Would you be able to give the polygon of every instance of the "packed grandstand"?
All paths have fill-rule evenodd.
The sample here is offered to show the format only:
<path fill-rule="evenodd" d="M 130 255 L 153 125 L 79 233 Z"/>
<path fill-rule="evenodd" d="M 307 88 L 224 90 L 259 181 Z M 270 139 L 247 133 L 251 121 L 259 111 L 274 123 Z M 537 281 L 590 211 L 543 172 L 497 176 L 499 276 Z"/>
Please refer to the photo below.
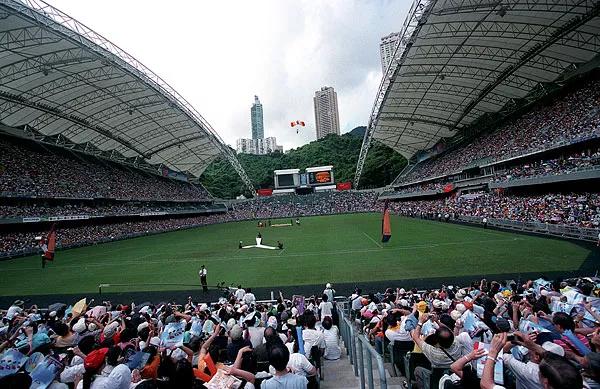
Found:
<path fill-rule="evenodd" d="M 600 240 L 600 75 L 598 63 L 599 2 L 580 2 L 567 9 L 523 1 L 510 5 L 416 0 L 405 23 L 395 62 L 384 76 L 363 145 L 365 155 L 372 140 L 383 142 L 406 156 L 410 164 L 389 185 L 373 190 L 343 190 L 303 191 L 244 199 L 216 199 L 201 183 L 200 174 L 220 154 L 228 160 L 250 192 L 256 191 L 236 157 L 209 124 L 171 87 L 131 57 L 83 25 L 75 30 L 63 27 L 77 22 L 49 6 L 9 0 L 0 4 L 0 11 L 22 30 L 42 28 L 50 41 L 34 42 L 46 64 L 57 44 L 68 58 L 54 64 L 76 66 L 80 78 L 57 77 L 49 89 L 44 79 L 50 71 L 16 52 L 0 59 L 0 76 L 4 76 L 0 96 L 0 259 L 17 263 L 43 254 L 39 239 L 56 230 L 57 270 L 64 250 L 179 230 L 233 222 L 281 221 L 292 226 L 295 218 L 328 215 L 390 212 L 394 215 L 457 225 L 518 231 L 573 241 L 592 252 Z M 600 279 L 589 274 L 572 278 L 482 279 L 450 285 L 443 278 L 435 288 L 416 288 L 418 280 L 402 280 L 402 275 L 389 275 L 389 289 L 359 282 L 351 293 L 337 293 L 331 284 L 289 287 L 290 292 L 256 296 L 249 285 L 217 285 L 201 296 L 199 286 L 187 300 L 133 300 L 127 293 L 97 299 L 63 296 L 45 306 L 34 304 L 36 296 L 23 296 L 15 289 L 13 303 L 0 309 L 0 382 L 1 388 L 274 388 L 363 387 L 474 388 L 600 388 Z M 427 52 L 423 42 L 441 37 L 459 53 L 464 49 L 466 61 L 451 64 L 446 51 Z M 461 34 L 482 33 L 501 59 L 479 52 L 471 63 L 468 56 L 482 46 Z M 519 13 L 520 23 L 539 32 L 513 31 L 509 12 Z M 448 60 L 446 74 L 435 71 L 433 77 L 421 68 Z M 437 94 L 415 102 L 400 94 Z M 77 62 L 79 50 L 102 58 Z M 359 180 L 365 156 L 361 153 L 355 180 Z M 74 93 L 68 102 L 55 97 L 66 91 Z M 373 383 L 372 365 L 379 367 L 379 382 Z M 502 115 L 486 122 L 477 120 L 501 111 Z M 96 109 L 94 101 L 108 104 L 111 109 Z M 483 18 L 475 26 L 469 17 Z M 439 97 L 448 94 L 461 103 Z M 465 70 L 458 77 L 451 68 Z M 91 84 L 98 95 L 88 95 Z M 0 24 L 0 33 L 11 34 Z M 11 68 L 22 61 L 22 70 Z M 469 77 L 480 83 L 471 87 Z M 481 86 L 488 79 L 493 87 Z"/>
<path fill-rule="evenodd" d="M 347 337 L 351 327 L 361 332 L 379 354 L 392 360 L 394 373 L 406 376 L 406 386 L 435 387 L 488 388 L 494 387 L 494 363 L 505 367 L 507 374 L 498 378 L 504 387 L 541 387 L 540 381 L 549 380 L 552 388 L 597 386 L 600 336 L 594 326 L 600 319 L 597 309 L 598 279 L 587 278 L 553 281 L 541 278 L 524 282 L 481 280 L 465 286 L 449 285 L 424 291 L 400 287 L 367 293 L 358 288 L 349 298 L 339 299 L 329 283 L 317 296 L 280 296 L 274 301 L 259 301 L 251 290 L 241 286 L 224 289 L 224 295 L 211 305 L 190 299 L 178 303 L 88 303 L 85 299 L 72 306 L 57 302 L 47 307 L 27 306 L 18 299 L 3 314 L 1 351 L 5 351 L 1 382 L 7 387 L 30 387 L 32 376 L 44 383 L 49 373 L 54 388 L 78 387 L 139 388 L 175 387 L 179 388 L 212 387 L 223 380 L 233 387 L 257 388 L 274 375 L 295 383 L 296 387 L 318 387 L 320 378 L 327 380 L 327 364 L 340 359 L 345 350 L 340 340 L 340 330 L 351 358 L 357 358 L 356 346 Z M 479 378 L 471 362 L 479 364 L 485 352 L 476 345 L 489 343 L 488 359 Z M 57 355 L 55 359 L 27 363 L 29 370 L 20 371 L 19 366 L 29 358 L 41 358 L 45 355 Z M 522 362 L 523 355 L 528 355 L 528 363 Z M 24 329 L 13 333 L 15 327 Z"/>

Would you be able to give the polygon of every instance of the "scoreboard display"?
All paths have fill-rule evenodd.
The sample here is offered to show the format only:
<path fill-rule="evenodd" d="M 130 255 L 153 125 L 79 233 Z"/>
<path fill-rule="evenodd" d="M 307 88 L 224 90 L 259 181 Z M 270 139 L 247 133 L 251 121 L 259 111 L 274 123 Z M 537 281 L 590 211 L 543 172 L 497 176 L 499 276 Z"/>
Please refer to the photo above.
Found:
<path fill-rule="evenodd" d="M 330 185 L 334 184 L 334 176 L 332 166 L 320 166 L 318 167 L 310 167 L 305 170 L 307 177 L 308 185 L 313 186 L 323 186 Z"/>
<path fill-rule="evenodd" d="M 294 174 L 281 174 L 277 176 L 278 184 L 278 186 L 283 187 L 291 187 L 295 186 L 294 178 Z"/>
<path fill-rule="evenodd" d="M 300 169 L 283 169 L 281 170 L 274 170 L 274 179 L 275 189 L 285 189 L 296 188 L 299 184 L 299 179 L 300 173 L 299 175 Z"/>
<path fill-rule="evenodd" d="M 333 171 L 333 166 L 320 166 L 307 168 L 301 174 L 300 169 L 283 169 L 274 171 L 274 182 L 275 190 L 281 190 L 286 193 L 288 193 L 290 189 L 301 188 L 321 187 L 320 190 L 326 190 L 330 186 L 335 187 L 335 183 Z"/>
<path fill-rule="evenodd" d="M 320 184 L 327 184 L 332 183 L 332 176 L 330 171 L 318 171 L 316 172 L 312 172 L 308 173 L 308 180 L 311 185 Z"/>

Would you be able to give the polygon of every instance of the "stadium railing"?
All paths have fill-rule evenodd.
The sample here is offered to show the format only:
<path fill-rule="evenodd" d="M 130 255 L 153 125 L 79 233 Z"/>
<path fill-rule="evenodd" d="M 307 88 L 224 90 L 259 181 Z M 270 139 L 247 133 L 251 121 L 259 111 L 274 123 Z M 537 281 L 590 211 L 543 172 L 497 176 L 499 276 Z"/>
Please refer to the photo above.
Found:
<path fill-rule="evenodd" d="M 587 166 L 585 167 L 581 167 L 570 171 L 557 174 L 543 174 L 526 177 L 517 177 L 495 182 L 491 182 L 489 185 L 490 189 L 501 188 L 506 188 L 520 186 L 529 186 L 577 180 L 588 180 L 600 178 L 600 166 Z"/>
<path fill-rule="evenodd" d="M 510 220 L 489 218 L 486 225 L 505 229 L 509 229 L 555 236 L 558 237 L 569 238 L 588 241 L 596 241 L 598 238 L 599 229 L 588 228 L 558 224 L 535 222 L 523 222 Z M 483 225 L 483 221 L 481 217 L 465 216 L 458 216 L 458 220 L 468 223 L 474 224 Z"/>
<path fill-rule="evenodd" d="M 364 335 L 358 333 L 353 325 L 348 318 L 345 312 L 348 310 L 337 307 L 339 317 L 340 333 L 350 362 L 353 366 L 355 376 L 358 376 L 360 380 L 360 388 L 365 389 L 366 385 L 371 389 L 375 389 L 375 383 L 373 373 L 373 359 L 375 359 L 379 375 L 380 384 L 379 387 L 383 389 L 387 389 L 387 377 L 383 358 L 375 349 Z"/>
<path fill-rule="evenodd" d="M 226 207 L 215 207 L 208 208 L 204 207 L 202 208 L 198 207 L 193 209 L 184 209 L 173 211 L 168 210 L 137 212 L 110 212 L 98 214 L 70 214 L 64 215 L 59 213 L 51 215 L 37 215 L 10 217 L 4 217 L 0 216 L 0 224 L 15 224 L 24 223 L 47 222 L 52 222 L 97 219 L 108 218 L 148 217 L 175 215 L 173 216 L 184 215 L 209 214 L 216 213 L 226 213 Z"/>

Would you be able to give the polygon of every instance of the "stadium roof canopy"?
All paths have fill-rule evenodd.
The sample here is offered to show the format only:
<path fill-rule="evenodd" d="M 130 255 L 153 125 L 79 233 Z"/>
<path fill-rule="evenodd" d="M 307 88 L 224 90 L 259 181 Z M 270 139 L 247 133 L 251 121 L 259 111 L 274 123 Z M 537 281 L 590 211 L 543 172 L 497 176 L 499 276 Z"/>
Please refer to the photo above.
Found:
<path fill-rule="evenodd" d="M 566 73 L 574 71 L 593 60 L 597 61 L 600 50 L 600 2 L 596 0 L 497 0 L 493 1 L 471 0 L 415 0 L 402 28 L 394 59 L 384 75 L 373 107 L 356 171 L 355 182 L 357 186 L 371 139 L 376 139 L 389 146 L 409 159 L 419 151 L 429 149 L 443 138 L 450 137 L 488 113 L 497 113 L 531 93 L 538 85 L 555 81 Z"/>
<path fill-rule="evenodd" d="M 209 124 L 192 106 L 162 79 L 117 46 L 62 12 L 39 0 L 0 0 L 0 123 L 8 126 L 29 129 L 42 136 L 52 136 L 86 151 L 108 155 L 119 161 L 131 161 L 138 164 L 162 166 L 198 177 L 213 159 L 222 154 L 230 161 L 248 187 L 254 192 L 251 184 L 235 156 Z"/>

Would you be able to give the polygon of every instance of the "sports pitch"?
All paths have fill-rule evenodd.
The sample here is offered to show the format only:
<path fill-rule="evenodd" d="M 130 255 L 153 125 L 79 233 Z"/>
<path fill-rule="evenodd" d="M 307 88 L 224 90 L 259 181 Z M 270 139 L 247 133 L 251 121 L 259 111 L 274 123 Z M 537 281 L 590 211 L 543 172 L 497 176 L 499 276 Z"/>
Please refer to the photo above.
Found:
<path fill-rule="evenodd" d="M 301 226 L 257 228 L 254 221 L 237 222 L 196 228 L 57 252 L 55 261 L 42 270 L 39 257 L 29 257 L 0 262 L 0 296 L 35 295 L 97 292 L 99 283 L 113 284 L 106 292 L 186 290 L 199 286 L 198 270 L 203 263 L 207 266 L 209 286 L 223 281 L 227 285 L 240 283 L 248 287 L 260 287 L 323 284 L 327 282 L 342 283 L 363 283 L 375 281 L 525 272 L 565 272 L 577 270 L 591 253 L 590 247 L 566 241 L 459 225 L 392 216 L 392 239 L 386 245 L 380 242 L 381 214 L 349 214 L 301 218 Z M 263 244 L 275 246 L 278 239 L 284 243 L 284 250 L 238 249 L 238 243 L 253 244 L 259 230 L 263 236 Z M 286 219 L 272 223 L 290 222 Z"/>

